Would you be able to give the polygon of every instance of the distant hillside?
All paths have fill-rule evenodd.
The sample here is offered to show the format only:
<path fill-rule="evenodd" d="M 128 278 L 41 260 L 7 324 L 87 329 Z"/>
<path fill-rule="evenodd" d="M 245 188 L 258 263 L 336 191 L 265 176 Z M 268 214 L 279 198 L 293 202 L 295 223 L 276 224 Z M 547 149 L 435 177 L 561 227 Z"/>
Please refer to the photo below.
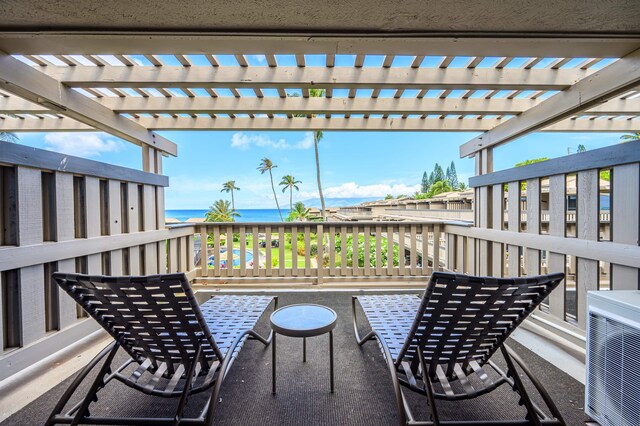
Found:
<path fill-rule="evenodd" d="M 325 203 L 327 207 L 339 207 L 352 206 L 357 205 L 364 202 L 374 201 L 380 198 L 376 197 L 364 197 L 362 198 L 325 198 Z M 312 207 L 321 208 L 320 198 L 314 198 L 301 201 L 308 207 Z"/>

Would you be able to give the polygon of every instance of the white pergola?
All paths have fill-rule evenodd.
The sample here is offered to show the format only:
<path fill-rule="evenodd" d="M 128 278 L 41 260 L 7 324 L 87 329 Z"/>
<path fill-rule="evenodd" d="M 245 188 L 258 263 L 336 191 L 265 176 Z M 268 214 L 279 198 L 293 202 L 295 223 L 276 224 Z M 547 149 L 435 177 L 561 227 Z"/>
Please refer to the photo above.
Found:
<path fill-rule="evenodd" d="M 467 12 L 438 1 L 415 4 L 402 5 L 402 12 L 378 1 L 367 5 L 351 0 L 336 8 L 315 10 L 325 18 L 304 22 L 306 12 L 265 2 L 242 17 L 217 9 L 202 3 L 165 2 L 162 14 L 146 2 L 119 6 L 118 11 L 103 7 L 88 16 L 81 15 L 86 3 L 74 2 L 78 8 L 47 17 L 45 30 L 40 16 L 7 3 L 0 7 L 8 24 L 0 34 L 0 129 L 9 132 L 102 130 L 165 155 L 178 154 L 174 143 L 158 135 L 155 130 L 303 130 L 312 129 L 370 131 L 454 131 L 485 132 L 460 147 L 462 157 L 507 142 L 532 131 L 582 132 L 620 132 L 640 130 L 640 34 L 635 23 L 640 7 L 633 1 L 620 1 L 578 10 L 544 1 L 537 8 L 496 5 L 489 1 L 476 2 Z M 325 89 L 323 97 L 310 97 L 310 88 Z M 45 14 L 50 6 L 33 2 L 32 7 Z M 193 25 L 190 32 L 180 21 L 181 17 Z M 442 20 L 448 20 L 449 31 L 441 30 Z M 346 21 L 342 13 L 349 11 L 352 21 Z M 484 21 L 468 12 L 483 13 Z M 78 18 L 87 27 L 77 29 Z M 188 7 L 199 12 L 190 15 Z"/>

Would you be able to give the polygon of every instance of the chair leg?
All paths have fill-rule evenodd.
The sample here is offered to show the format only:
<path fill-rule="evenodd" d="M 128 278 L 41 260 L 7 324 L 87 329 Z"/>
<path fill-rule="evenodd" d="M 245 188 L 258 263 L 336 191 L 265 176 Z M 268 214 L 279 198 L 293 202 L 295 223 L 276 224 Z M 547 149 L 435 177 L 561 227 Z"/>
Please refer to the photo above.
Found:
<path fill-rule="evenodd" d="M 238 336 L 228 349 L 226 357 L 222 361 L 219 367 L 218 377 L 215 382 L 210 398 L 201 415 L 200 418 L 204 420 L 204 424 L 210 426 L 213 421 L 213 415 L 218 402 L 218 396 L 220 392 L 222 383 L 234 359 L 233 354 L 236 348 L 245 336 L 251 333 L 251 331 L 246 331 Z"/>
<path fill-rule="evenodd" d="M 89 362 L 78 375 L 64 393 L 56 405 L 44 426 L 51 426 L 56 424 L 55 417 L 60 414 L 71 397 L 77 388 L 102 358 L 107 355 L 113 350 L 113 346 L 118 343 L 114 341 L 108 345 Z"/>
<path fill-rule="evenodd" d="M 376 338 L 376 334 L 372 331 L 367 334 L 362 338 L 360 336 L 358 331 L 357 322 L 356 305 L 356 301 L 357 297 L 352 295 L 352 319 L 354 332 L 358 345 L 362 346 L 366 341 L 372 340 Z"/>
<path fill-rule="evenodd" d="M 252 329 L 249 333 L 249 339 L 256 340 L 260 341 L 262 343 L 266 346 L 267 346 L 271 343 L 274 333 L 272 329 L 269 334 L 266 338 L 261 335 Z M 274 296 L 274 311 L 278 309 L 278 296 Z"/>
<path fill-rule="evenodd" d="M 422 377 L 423 381 L 430 407 L 431 412 L 431 416 L 433 421 L 434 426 L 438 426 L 440 424 L 439 417 L 435 403 L 435 399 L 433 390 L 431 380 L 428 373 L 428 369 L 426 365 L 422 351 L 418 348 L 417 352 L 422 372 Z"/>
<path fill-rule="evenodd" d="M 510 375 L 514 382 L 514 390 L 520 395 L 522 402 L 525 406 L 530 421 L 536 426 L 540 425 L 540 419 L 526 390 L 511 358 L 508 352 L 502 344 L 500 348 L 507 365 L 507 374 Z"/>
<path fill-rule="evenodd" d="M 182 418 L 184 408 L 187 402 L 191 387 L 194 377 L 196 366 L 200 359 L 202 346 L 199 344 L 193 360 L 190 364 L 187 373 L 183 391 L 181 395 L 174 419 L 173 425 L 178 426 Z"/>
<path fill-rule="evenodd" d="M 537 378 L 533 375 L 528 367 L 520 357 L 508 345 L 504 344 L 503 345 L 505 349 L 513 360 L 517 363 L 521 370 L 525 373 L 539 393 L 542 398 L 549 409 L 553 417 L 559 421 L 562 425 L 566 424 L 560 412 L 547 391 Z"/>
<path fill-rule="evenodd" d="M 120 338 L 115 344 L 107 357 L 80 406 L 70 426 L 76 426 L 81 423 L 88 410 L 90 404 L 97 399 L 97 393 L 104 385 L 104 376 L 110 372 L 112 362 L 120 346 Z"/>

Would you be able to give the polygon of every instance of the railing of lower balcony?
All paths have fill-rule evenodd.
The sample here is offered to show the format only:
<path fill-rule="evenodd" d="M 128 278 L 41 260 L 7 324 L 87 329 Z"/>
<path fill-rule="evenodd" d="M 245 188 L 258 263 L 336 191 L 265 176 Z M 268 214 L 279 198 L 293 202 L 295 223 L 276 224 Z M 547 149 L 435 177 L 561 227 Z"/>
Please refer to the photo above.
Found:
<path fill-rule="evenodd" d="M 454 271 L 499 276 L 522 276 L 561 271 L 566 273 L 567 279 L 549 298 L 533 318 L 534 322 L 583 347 L 586 327 L 586 293 L 591 290 L 638 290 L 640 267 L 640 142 L 631 142 L 526 166 L 478 176 L 469 181 L 476 188 L 477 206 L 476 227 L 465 227 L 448 224 L 444 228 L 447 240 L 448 263 Z M 524 222 L 520 210 L 523 200 L 527 201 Z M 609 207 L 607 215 L 601 210 L 602 204 Z"/>
<path fill-rule="evenodd" d="M 444 267 L 445 249 L 441 244 L 443 240 L 443 224 L 438 221 L 405 223 L 391 222 L 323 222 L 259 223 L 205 223 L 196 225 L 196 231 L 200 236 L 199 282 L 221 283 L 244 282 L 308 282 L 316 284 L 333 281 L 383 281 L 422 279 L 430 275 L 435 267 L 439 269 Z"/>

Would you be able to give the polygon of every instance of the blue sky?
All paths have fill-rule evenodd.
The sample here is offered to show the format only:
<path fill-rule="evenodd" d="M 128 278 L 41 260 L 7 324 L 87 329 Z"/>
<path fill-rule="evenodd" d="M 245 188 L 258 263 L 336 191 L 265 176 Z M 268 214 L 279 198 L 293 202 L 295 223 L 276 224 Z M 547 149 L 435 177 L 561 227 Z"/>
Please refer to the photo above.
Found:
<path fill-rule="evenodd" d="M 302 182 L 299 193 L 294 193 L 294 201 L 317 198 L 314 157 L 311 132 L 255 132 L 203 131 L 195 132 L 176 131 L 159 133 L 178 144 L 179 157 L 164 158 L 164 173 L 170 177 L 170 186 L 166 191 L 166 209 L 191 209 L 206 208 L 216 200 L 228 196 L 220 191 L 221 183 L 234 179 L 241 190 L 236 193 L 236 208 L 275 208 L 268 176 L 260 174 L 256 169 L 262 157 L 268 157 L 278 166 L 274 171 L 274 180 L 278 183 L 283 175 L 291 174 Z M 398 132 L 333 132 L 326 132 L 320 146 L 321 170 L 325 197 L 337 198 L 354 197 L 383 197 L 388 193 L 395 195 L 411 193 L 418 189 L 423 171 L 431 171 L 436 161 L 444 167 L 454 160 L 461 181 L 466 181 L 475 172 L 473 159 L 460 159 L 458 153 L 459 145 L 473 138 L 478 133 Z M 20 134 L 20 143 L 132 168 L 140 168 L 141 156 L 139 147 L 102 133 L 59 133 L 39 134 Z M 621 134 L 611 133 L 557 133 L 541 132 L 530 135 L 498 148 L 493 156 L 496 170 L 505 169 L 522 160 L 545 156 L 553 158 L 566 155 L 568 147 L 574 154 L 579 143 L 590 150 L 617 143 Z M 281 204 L 288 205 L 288 193 L 284 194 L 276 187 Z"/>

